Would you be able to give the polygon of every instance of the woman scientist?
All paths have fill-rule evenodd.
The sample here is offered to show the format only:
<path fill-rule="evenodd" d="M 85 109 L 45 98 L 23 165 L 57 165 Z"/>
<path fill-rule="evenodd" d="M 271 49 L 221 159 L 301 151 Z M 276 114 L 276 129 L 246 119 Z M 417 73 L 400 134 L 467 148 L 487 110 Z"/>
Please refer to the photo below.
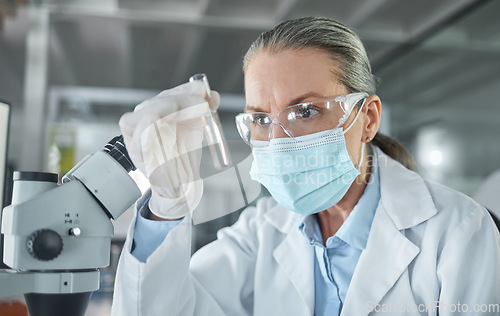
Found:
<path fill-rule="evenodd" d="M 133 222 L 119 263 L 112 315 L 366 315 L 371 314 L 402 315 L 500 314 L 500 238 L 491 218 L 482 207 L 469 198 L 443 186 L 426 181 L 403 165 L 409 163 L 402 148 L 388 138 L 377 134 L 380 122 L 381 106 L 365 49 L 357 36 L 342 24 L 325 18 L 304 18 L 285 22 L 262 34 L 251 46 L 244 59 L 246 109 L 236 118 L 239 133 L 252 148 L 254 159 L 250 173 L 252 178 L 264 185 L 273 196 L 260 199 L 255 207 L 246 208 L 233 226 L 220 231 L 217 240 L 190 256 L 190 212 L 197 205 L 204 188 L 199 177 L 199 148 L 202 137 L 202 128 L 196 116 L 208 109 L 203 86 L 195 82 L 179 86 L 139 105 L 134 112 L 125 114 L 119 122 L 132 160 L 151 182 L 151 191 L 137 202 L 138 214 Z M 166 133 L 162 151 L 153 144 L 154 131 Z M 213 91 L 210 106 L 217 106 L 219 96 Z M 168 162 L 161 157 L 175 157 Z"/>

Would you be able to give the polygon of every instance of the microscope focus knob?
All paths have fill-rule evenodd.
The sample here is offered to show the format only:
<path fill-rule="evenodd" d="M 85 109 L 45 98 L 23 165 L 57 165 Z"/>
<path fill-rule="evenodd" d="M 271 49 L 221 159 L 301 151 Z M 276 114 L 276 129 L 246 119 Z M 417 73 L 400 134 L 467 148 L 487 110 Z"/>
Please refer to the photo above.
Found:
<path fill-rule="evenodd" d="M 29 236 L 27 242 L 27 248 L 29 253 L 35 258 L 42 261 L 47 261 L 55 259 L 62 251 L 63 247 L 63 242 L 61 236 L 56 232 L 50 229 L 42 229 L 36 231 Z"/>

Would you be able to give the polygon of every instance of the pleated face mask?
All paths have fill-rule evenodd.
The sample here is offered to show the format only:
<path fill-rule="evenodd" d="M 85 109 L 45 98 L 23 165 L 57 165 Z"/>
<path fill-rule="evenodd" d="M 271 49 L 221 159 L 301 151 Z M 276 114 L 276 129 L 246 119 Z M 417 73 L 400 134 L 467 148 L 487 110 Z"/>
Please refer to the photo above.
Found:
<path fill-rule="evenodd" d="M 274 138 L 269 141 L 252 140 L 251 143 L 254 160 L 251 167 L 250 175 L 253 180 L 260 182 L 280 205 L 292 211 L 302 215 L 308 215 L 320 212 L 336 204 L 342 199 L 353 182 L 360 173 L 359 169 L 362 162 L 364 151 L 364 144 L 362 145 L 361 158 L 356 168 L 352 162 L 347 151 L 344 134 L 352 127 L 358 116 L 345 131 L 340 127 L 333 129 L 310 134 L 293 138 Z"/>

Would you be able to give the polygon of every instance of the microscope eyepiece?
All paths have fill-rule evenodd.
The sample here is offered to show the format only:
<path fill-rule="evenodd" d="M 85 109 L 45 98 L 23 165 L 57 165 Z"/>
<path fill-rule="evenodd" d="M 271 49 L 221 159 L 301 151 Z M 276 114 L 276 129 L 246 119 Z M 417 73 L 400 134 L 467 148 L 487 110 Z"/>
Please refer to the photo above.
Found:
<path fill-rule="evenodd" d="M 129 156 L 124 143 L 123 136 L 119 135 L 110 140 L 103 148 L 102 150 L 107 153 L 112 157 L 128 172 L 136 170 L 136 168 Z"/>

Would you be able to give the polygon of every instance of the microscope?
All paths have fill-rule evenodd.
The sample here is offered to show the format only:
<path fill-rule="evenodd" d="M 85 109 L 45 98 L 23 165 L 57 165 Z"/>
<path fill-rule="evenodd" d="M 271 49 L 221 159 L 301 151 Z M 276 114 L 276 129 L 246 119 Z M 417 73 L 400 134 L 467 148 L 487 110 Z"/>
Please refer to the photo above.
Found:
<path fill-rule="evenodd" d="M 4 263 L 12 269 L 0 270 L 0 299 L 24 293 L 30 316 L 55 316 L 60 315 L 83 316 L 89 302 L 92 292 L 99 288 L 100 268 L 108 267 L 110 260 L 111 238 L 114 232 L 111 220 L 117 218 L 131 206 L 142 194 L 128 172 L 136 169 L 126 151 L 122 136 L 116 136 L 102 150 L 86 157 L 70 170 L 62 179 L 62 184 L 58 186 L 58 175 L 38 172 L 14 172 L 12 204 L 3 209 L 1 232 L 4 236 Z"/>

